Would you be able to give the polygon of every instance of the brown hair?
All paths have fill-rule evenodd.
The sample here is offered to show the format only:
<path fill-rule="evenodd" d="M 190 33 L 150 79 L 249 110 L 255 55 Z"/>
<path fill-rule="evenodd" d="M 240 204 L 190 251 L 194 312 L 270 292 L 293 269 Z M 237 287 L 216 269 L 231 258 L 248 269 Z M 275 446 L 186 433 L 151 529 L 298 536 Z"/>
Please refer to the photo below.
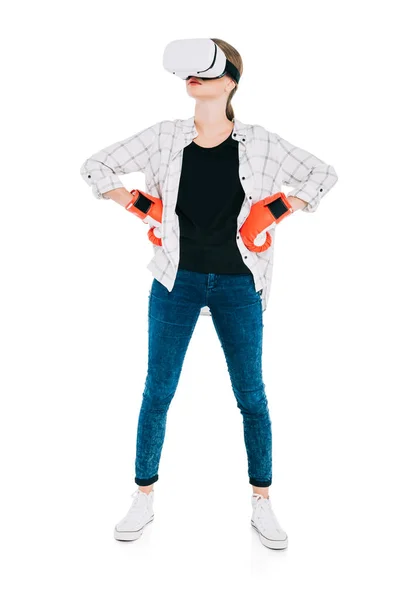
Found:
<path fill-rule="evenodd" d="M 221 39 L 217 38 L 211 38 L 214 43 L 223 51 L 226 57 L 238 70 L 241 76 L 243 71 L 243 62 L 241 57 L 239 53 L 233 46 Z M 233 108 L 231 104 L 232 99 L 237 89 L 238 85 L 237 83 L 230 93 L 227 101 L 226 110 L 226 115 L 229 120 L 232 120 L 234 117 L 234 113 Z"/>

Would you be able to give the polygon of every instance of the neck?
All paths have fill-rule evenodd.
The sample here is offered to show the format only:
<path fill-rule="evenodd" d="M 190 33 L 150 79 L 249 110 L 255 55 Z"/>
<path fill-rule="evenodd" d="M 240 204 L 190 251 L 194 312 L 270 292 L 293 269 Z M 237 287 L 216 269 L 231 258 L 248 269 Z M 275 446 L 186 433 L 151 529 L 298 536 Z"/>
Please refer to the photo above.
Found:
<path fill-rule="evenodd" d="M 225 112 L 212 110 L 203 106 L 196 106 L 194 121 L 195 126 L 199 134 L 206 135 L 216 135 L 225 133 L 233 130 L 234 123 L 227 118 Z"/>

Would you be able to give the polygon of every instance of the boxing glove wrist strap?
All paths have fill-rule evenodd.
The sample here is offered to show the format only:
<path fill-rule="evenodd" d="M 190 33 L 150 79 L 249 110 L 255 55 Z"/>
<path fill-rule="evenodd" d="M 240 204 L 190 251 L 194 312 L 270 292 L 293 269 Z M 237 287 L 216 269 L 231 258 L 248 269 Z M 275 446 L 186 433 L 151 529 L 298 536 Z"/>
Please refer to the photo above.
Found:
<path fill-rule="evenodd" d="M 129 212 L 136 214 L 139 218 L 144 219 L 149 212 L 152 206 L 153 202 L 151 201 L 149 196 L 142 192 L 134 189 L 130 192 L 133 197 L 125 207 Z"/>

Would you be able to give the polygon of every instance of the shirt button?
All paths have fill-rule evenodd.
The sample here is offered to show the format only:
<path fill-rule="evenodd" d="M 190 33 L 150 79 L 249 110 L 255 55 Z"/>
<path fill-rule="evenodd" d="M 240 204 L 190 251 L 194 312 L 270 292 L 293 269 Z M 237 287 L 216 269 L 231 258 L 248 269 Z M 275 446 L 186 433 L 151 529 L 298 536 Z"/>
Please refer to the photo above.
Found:
<path fill-rule="evenodd" d="M 238 134 L 234 133 L 233 132 L 233 136 L 236 136 Z"/>
<path fill-rule="evenodd" d="M 245 141 L 245 138 L 242 138 L 242 141 Z"/>
<path fill-rule="evenodd" d="M 243 180 L 246 178 L 243 176 L 242 179 Z"/>
<path fill-rule="evenodd" d="M 91 175 L 88 175 L 88 178 L 91 178 Z"/>
<path fill-rule="evenodd" d="M 323 188 L 321 188 L 320 190 L 322 193 L 323 189 Z"/>

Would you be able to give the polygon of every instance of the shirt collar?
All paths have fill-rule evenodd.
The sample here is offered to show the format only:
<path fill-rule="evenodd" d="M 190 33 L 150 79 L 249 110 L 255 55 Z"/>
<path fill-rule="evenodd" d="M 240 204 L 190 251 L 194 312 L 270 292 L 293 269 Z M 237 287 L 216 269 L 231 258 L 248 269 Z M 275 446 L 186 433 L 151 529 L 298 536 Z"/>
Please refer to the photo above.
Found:
<path fill-rule="evenodd" d="M 240 142 L 246 143 L 248 126 L 243 123 L 234 116 L 233 121 L 234 125 L 231 136 L 233 140 Z M 198 135 L 198 132 L 195 126 L 194 119 L 195 119 L 194 115 L 189 118 L 185 120 L 181 120 L 182 131 L 187 141 L 190 141 Z"/>

